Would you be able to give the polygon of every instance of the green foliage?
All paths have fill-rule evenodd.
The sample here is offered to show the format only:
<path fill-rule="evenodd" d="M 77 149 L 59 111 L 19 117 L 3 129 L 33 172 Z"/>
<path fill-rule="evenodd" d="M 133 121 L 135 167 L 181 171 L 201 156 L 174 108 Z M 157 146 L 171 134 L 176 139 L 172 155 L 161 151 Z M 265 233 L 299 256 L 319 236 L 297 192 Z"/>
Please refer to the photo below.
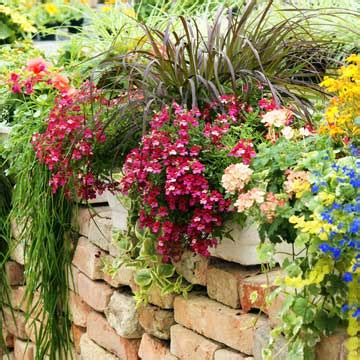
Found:
<path fill-rule="evenodd" d="M 68 359 L 71 347 L 70 326 L 68 307 L 69 268 L 71 263 L 72 247 L 71 214 L 73 206 L 62 193 L 54 195 L 49 186 L 50 173 L 46 168 L 38 163 L 31 141 L 32 135 L 44 129 L 49 112 L 53 104 L 55 93 L 42 88 L 30 96 L 13 97 L 9 91 L 5 103 L 11 110 L 11 116 L 7 121 L 11 123 L 11 133 L 9 138 L 4 144 L 3 154 L 7 161 L 7 173 L 16 183 L 12 195 L 12 208 L 10 214 L 11 219 L 17 223 L 20 230 L 19 237 L 9 242 L 10 251 L 19 241 L 25 245 L 25 254 L 26 292 L 24 302 L 28 305 L 26 313 L 27 319 L 36 318 L 41 321 L 41 325 L 36 335 L 36 359 L 43 359 L 47 354 L 51 358 Z M 8 233 L 6 239 L 11 239 Z"/>
<path fill-rule="evenodd" d="M 121 266 L 125 266 L 135 269 L 135 275 L 134 280 L 139 289 L 135 294 L 135 298 L 138 304 L 147 303 L 150 289 L 158 288 L 162 295 L 171 294 L 181 294 L 186 295 L 189 290 L 193 287 L 184 281 L 183 277 L 176 274 L 174 266 L 170 263 L 168 264 L 162 263 L 161 258 L 156 251 L 156 240 L 148 230 L 140 231 L 137 226 L 137 217 L 131 218 L 131 214 L 128 220 L 128 227 L 127 231 L 118 231 L 113 234 L 113 241 L 118 247 L 121 255 L 117 259 L 110 263 L 105 263 L 104 270 L 113 276 L 119 270 Z M 128 213 L 135 214 L 134 209 L 130 208 Z M 136 206 L 134 203 L 130 207 Z"/>
<path fill-rule="evenodd" d="M 288 343 L 288 356 L 295 359 L 315 359 L 314 348 L 321 338 L 333 334 L 338 327 L 347 325 L 349 337 L 349 360 L 358 358 L 359 347 L 356 343 L 360 331 L 359 320 L 356 315 L 359 308 L 359 277 L 358 268 L 359 257 L 356 221 L 359 213 L 359 187 L 355 179 L 359 179 L 359 159 L 355 156 L 346 156 L 347 149 L 332 149 L 333 143 L 329 142 L 321 143 L 317 142 L 315 150 L 300 154 L 293 169 L 309 171 L 311 188 L 305 191 L 301 190 L 289 206 L 291 210 L 287 216 L 290 226 L 294 226 L 295 244 L 291 260 L 287 259 L 283 262 L 282 267 L 286 275 L 279 289 L 270 296 L 269 301 L 273 300 L 280 292 L 287 297 L 280 312 L 281 324 L 272 334 L 275 339 L 280 333 L 284 334 Z M 261 260 L 272 259 L 277 247 L 266 244 L 260 248 Z M 266 359 L 271 359 L 274 354 L 274 341 L 271 341 L 268 349 L 264 352 Z"/>

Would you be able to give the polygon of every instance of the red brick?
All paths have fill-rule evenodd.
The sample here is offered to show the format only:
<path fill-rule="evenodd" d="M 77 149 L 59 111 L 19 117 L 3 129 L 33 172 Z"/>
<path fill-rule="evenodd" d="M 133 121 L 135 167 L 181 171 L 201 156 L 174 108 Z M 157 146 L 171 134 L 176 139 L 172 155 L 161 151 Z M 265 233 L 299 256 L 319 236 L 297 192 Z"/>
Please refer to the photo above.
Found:
<path fill-rule="evenodd" d="M 80 342 L 82 335 L 86 333 L 86 328 L 78 326 L 74 324 L 72 324 L 71 327 L 72 334 L 72 338 L 74 346 L 76 353 L 80 354 Z"/>
<path fill-rule="evenodd" d="M 232 309 L 226 306 L 209 299 L 205 296 L 193 294 L 189 294 L 187 300 L 181 296 L 176 297 L 174 304 L 174 313 L 176 322 L 209 338 L 225 344 L 234 349 L 246 354 L 251 355 L 253 351 L 253 338 L 255 329 L 263 324 L 265 320 L 263 316 L 252 314 L 247 314 L 239 310 Z"/>
<path fill-rule="evenodd" d="M 35 357 L 35 347 L 33 343 L 19 340 L 20 339 L 16 339 L 15 342 L 14 351 L 15 359 L 18 360 L 33 360 Z"/>
<path fill-rule="evenodd" d="M 25 330 L 25 325 L 26 321 L 24 313 L 16 310 L 11 311 L 11 309 L 7 307 L 4 307 L 3 310 L 4 319 L 4 323 L 9 333 L 20 339 L 26 339 L 27 337 Z"/>
<path fill-rule="evenodd" d="M 86 327 L 87 325 L 87 318 L 89 314 L 92 310 L 90 306 L 83 300 L 82 300 L 80 296 L 71 291 L 70 290 L 69 299 L 69 307 L 72 317 L 72 322 L 76 325 L 82 327 Z"/>
<path fill-rule="evenodd" d="M 158 339 L 150 335 L 145 333 L 142 338 L 138 354 L 142 360 L 174 360 L 178 358 L 171 354 L 168 346 L 165 342 Z"/>
<path fill-rule="evenodd" d="M 196 284 L 206 286 L 207 280 L 207 271 L 209 260 L 209 258 L 196 254 L 190 251 L 185 251 L 182 256 L 181 260 L 177 262 L 173 262 L 177 272 L 185 278 L 188 282 L 192 284 Z"/>
<path fill-rule="evenodd" d="M 122 359 L 126 360 L 130 360 L 137 359 L 137 355 L 140 343 L 140 340 L 134 339 L 126 339 L 119 336 L 113 328 L 109 325 L 104 316 L 95 312 L 91 312 L 93 313 L 89 314 L 88 321 L 87 333 L 89 337 L 99 345 L 118 356 Z"/>
<path fill-rule="evenodd" d="M 199 359 L 208 360 L 212 360 L 216 351 L 222 347 L 222 345 L 206 338 L 190 330 L 185 328 L 180 325 L 175 325 L 171 327 L 171 346 L 170 344 L 171 353 L 181 359 L 186 360 Z"/>
<path fill-rule="evenodd" d="M 272 291 L 276 289 L 277 285 L 274 285 L 274 281 L 282 275 L 281 271 L 272 271 L 267 273 L 257 275 L 249 277 L 241 281 L 239 287 L 240 301 L 242 310 L 246 312 L 250 311 L 252 309 L 260 309 L 265 312 L 267 312 L 266 298 Z M 254 300 L 252 298 L 256 295 Z"/>
<path fill-rule="evenodd" d="M 85 275 L 79 272 L 78 277 L 79 296 L 89 305 L 94 309 L 98 311 L 104 311 L 108 304 L 112 295 L 114 290 L 110 286 L 105 283 L 101 281 L 94 281 L 90 279 Z"/>
<path fill-rule="evenodd" d="M 103 265 L 102 263 L 102 259 L 105 255 L 105 252 L 93 244 L 89 242 L 86 238 L 83 237 L 79 239 L 74 256 L 73 260 L 73 264 L 82 272 L 86 274 L 89 278 L 93 280 L 97 280 L 102 279 L 103 275 L 102 270 Z"/>
<path fill-rule="evenodd" d="M 24 266 L 14 261 L 8 261 L 5 265 L 5 269 L 9 285 L 13 286 L 18 285 L 23 285 L 24 283 Z"/>
<path fill-rule="evenodd" d="M 212 260 L 208 267 L 207 276 L 207 292 L 209 297 L 224 304 L 234 308 L 240 308 L 239 286 L 241 281 L 245 278 L 259 273 L 259 269 L 256 267 L 245 267 L 238 264 L 217 260 Z"/>

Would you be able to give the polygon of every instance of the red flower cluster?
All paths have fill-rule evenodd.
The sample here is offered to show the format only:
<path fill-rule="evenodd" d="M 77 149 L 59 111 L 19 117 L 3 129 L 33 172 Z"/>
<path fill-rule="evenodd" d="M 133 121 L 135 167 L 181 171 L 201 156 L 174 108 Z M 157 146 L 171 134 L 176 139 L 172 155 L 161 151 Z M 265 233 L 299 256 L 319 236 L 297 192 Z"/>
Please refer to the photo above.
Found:
<path fill-rule="evenodd" d="M 254 149 L 254 146 L 250 141 L 240 140 L 236 146 L 230 151 L 229 156 L 233 156 L 235 157 L 242 158 L 243 163 L 247 165 L 250 164 L 252 158 L 256 157 L 256 153 Z"/>
<path fill-rule="evenodd" d="M 34 91 L 35 85 L 43 83 L 52 87 L 62 93 L 68 92 L 69 93 L 74 90 L 70 86 L 69 79 L 65 76 L 58 73 L 54 71 L 49 70 L 50 66 L 43 58 L 39 58 L 29 60 L 21 75 L 17 73 L 11 73 L 10 75 L 9 82 L 11 90 L 14 94 L 20 94 L 31 95 Z"/>
<path fill-rule="evenodd" d="M 69 197 L 73 196 L 70 189 L 75 188 L 78 197 L 85 199 L 95 198 L 97 192 L 100 193 L 107 189 L 114 190 L 114 183 L 107 183 L 100 180 L 98 175 L 92 170 L 92 158 L 94 154 L 94 147 L 96 143 L 103 143 L 106 139 L 101 120 L 102 106 L 110 106 L 109 101 L 103 98 L 98 90 L 91 82 L 86 82 L 80 89 L 70 92 L 62 92 L 55 100 L 55 105 L 49 116 L 47 128 L 44 133 L 34 135 L 32 141 L 37 157 L 41 163 L 45 164 L 51 172 L 50 184 L 54 193 L 61 187 L 65 188 L 65 192 Z"/>
<path fill-rule="evenodd" d="M 175 103 L 171 110 L 165 106 L 161 112 L 154 116 L 150 124 L 150 132 L 142 138 L 141 146 L 131 151 L 127 158 L 123 169 L 124 176 L 121 182 L 122 192 L 131 196 L 138 196 L 140 200 L 139 222 L 141 227 L 147 227 L 157 239 L 157 252 L 162 255 L 165 262 L 179 259 L 182 252 L 186 247 L 197 253 L 205 256 L 209 255 L 209 247 L 216 246 L 217 242 L 214 234 L 223 224 L 224 218 L 230 211 L 230 201 L 225 199 L 218 189 L 211 186 L 205 173 L 207 168 L 200 160 L 201 154 L 221 146 L 221 138 L 229 129 L 231 124 L 239 123 L 241 107 L 234 96 L 225 96 L 220 98 L 218 102 L 210 104 L 202 113 L 197 109 L 188 111 Z M 234 156 L 242 157 L 248 162 L 253 155 L 252 143 L 242 141 L 234 152 Z M 221 107 L 223 111 L 216 112 Z"/>

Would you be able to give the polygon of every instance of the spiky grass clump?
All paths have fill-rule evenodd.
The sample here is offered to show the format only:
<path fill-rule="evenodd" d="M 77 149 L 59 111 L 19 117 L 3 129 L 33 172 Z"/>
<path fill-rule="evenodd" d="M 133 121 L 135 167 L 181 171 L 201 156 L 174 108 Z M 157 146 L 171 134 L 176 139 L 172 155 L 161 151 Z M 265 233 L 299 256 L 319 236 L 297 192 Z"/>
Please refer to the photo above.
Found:
<path fill-rule="evenodd" d="M 20 226 L 21 230 L 20 235 L 17 241 L 23 241 L 25 245 L 25 256 L 26 292 L 24 301 L 27 305 L 27 313 L 28 321 L 38 320 L 40 325 L 37 329 L 36 338 L 36 359 L 43 359 L 47 354 L 52 359 L 68 359 L 71 349 L 70 324 L 68 306 L 68 289 L 71 279 L 69 279 L 69 270 L 72 255 L 71 224 L 72 207 L 63 194 L 52 194 L 49 184 L 49 172 L 44 166 L 38 164 L 33 154 L 28 153 L 27 166 L 18 174 L 13 201 L 13 208 L 11 216 Z"/>

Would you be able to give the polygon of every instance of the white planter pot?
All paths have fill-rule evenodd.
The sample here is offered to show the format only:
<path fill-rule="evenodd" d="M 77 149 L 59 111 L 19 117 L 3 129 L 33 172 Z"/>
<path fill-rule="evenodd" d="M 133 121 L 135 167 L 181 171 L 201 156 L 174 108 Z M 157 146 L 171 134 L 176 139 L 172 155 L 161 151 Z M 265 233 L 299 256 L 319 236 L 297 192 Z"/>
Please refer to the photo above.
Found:
<path fill-rule="evenodd" d="M 210 250 L 211 255 L 225 260 L 235 262 L 245 266 L 252 265 L 259 265 L 261 263 L 258 257 L 256 248 L 261 242 L 256 224 L 252 223 L 242 229 L 238 223 L 231 223 L 226 225 L 232 229 L 230 234 L 234 240 L 228 238 L 224 238 L 221 240 L 216 248 Z M 285 242 L 277 245 L 277 251 L 288 253 L 292 253 L 292 245 Z M 290 256 L 285 254 L 277 254 L 275 257 L 276 261 L 281 264 L 286 258 L 290 258 Z"/>

